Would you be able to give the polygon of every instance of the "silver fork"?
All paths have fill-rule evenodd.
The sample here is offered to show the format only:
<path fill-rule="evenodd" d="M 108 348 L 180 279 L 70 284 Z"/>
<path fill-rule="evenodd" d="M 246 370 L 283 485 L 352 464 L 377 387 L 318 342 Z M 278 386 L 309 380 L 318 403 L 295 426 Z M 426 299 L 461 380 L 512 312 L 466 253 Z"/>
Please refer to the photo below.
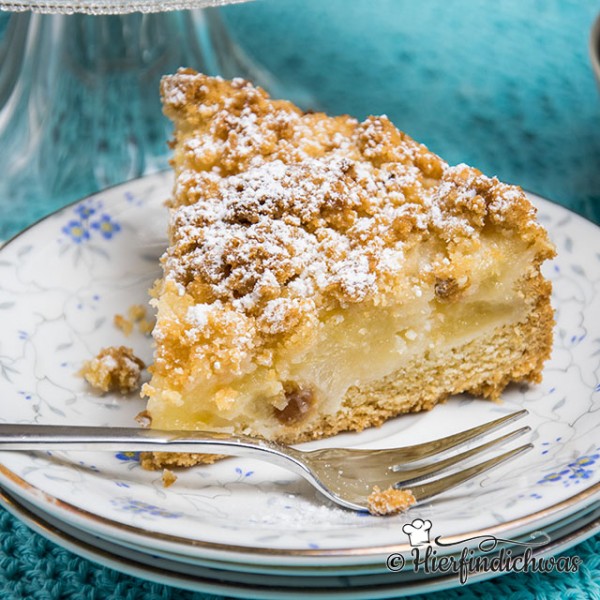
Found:
<path fill-rule="evenodd" d="M 368 510 L 368 497 L 376 485 L 383 491 L 391 486 L 396 489 L 410 489 L 417 504 L 443 493 L 531 449 L 533 444 L 526 444 L 464 469 L 426 483 L 419 483 L 452 468 L 459 463 L 530 431 L 530 427 L 526 426 L 470 449 L 441 460 L 423 464 L 422 460 L 454 449 L 508 424 L 528 414 L 525 409 L 471 429 L 433 441 L 399 448 L 370 450 L 334 448 L 305 451 L 257 438 L 247 436 L 195 431 L 167 431 L 150 429 L 22 424 L 0 424 L 0 450 L 49 450 L 186 452 L 221 454 L 256 458 L 290 470 L 306 479 L 330 500 L 346 508 L 361 511 Z"/>

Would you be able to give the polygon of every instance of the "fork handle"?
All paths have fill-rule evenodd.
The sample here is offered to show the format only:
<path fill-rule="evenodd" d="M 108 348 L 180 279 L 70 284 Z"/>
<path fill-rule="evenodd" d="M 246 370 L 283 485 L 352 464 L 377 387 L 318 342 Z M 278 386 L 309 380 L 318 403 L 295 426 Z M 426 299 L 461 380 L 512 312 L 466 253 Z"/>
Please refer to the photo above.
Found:
<path fill-rule="evenodd" d="M 286 466 L 289 459 L 301 452 L 276 443 L 254 437 L 202 431 L 172 431 L 153 429 L 110 427 L 49 425 L 27 424 L 10 424 L 0 423 L 0 450 L 53 450 L 66 451 L 70 450 L 87 451 L 150 451 L 220 454 L 239 456 L 255 456 L 268 461 L 270 456 L 285 456 Z M 271 461 L 282 465 L 281 460 Z"/>

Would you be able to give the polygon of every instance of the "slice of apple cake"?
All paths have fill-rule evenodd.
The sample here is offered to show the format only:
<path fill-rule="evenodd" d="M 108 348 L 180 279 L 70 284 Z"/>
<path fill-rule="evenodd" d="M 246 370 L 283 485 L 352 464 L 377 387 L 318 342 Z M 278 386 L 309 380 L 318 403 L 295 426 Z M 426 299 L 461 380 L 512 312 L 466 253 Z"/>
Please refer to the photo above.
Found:
<path fill-rule="evenodd" d="M 288 101 L 271 100 L 263 90 L 239 79 L 227 81 L 183 69 L 161 81 L 164 111 L 175 123 L 174 151 L 175 185 L 170 202 L 170 245 L 162 259 L 164 276 L 152 290 L 158 318 L 154 336 L 156 347 L 151 382 L 144 387 L 152 427 L 245 433 L 291 443 L 373 426 L 402 413 L 429 409 L 450 395 L 466 391 L 495 400 L 510 381 L 538 381 L 552 344 L 553 312 L 550 305 L 550 283 L 540 275 L 540 264 L 555 254 L 545 231 L 535 220 L 536 212 L 520 188 L 498 182 L 465 165 L 451 166 L 393 126 L 385 115 L 360 122 L 348 116 L 330 117 L 320 113 L 304 113 Z M 163 454 L 145 462 L 147 466 L 175 463 L 190 464 L 200 457 Z"/>

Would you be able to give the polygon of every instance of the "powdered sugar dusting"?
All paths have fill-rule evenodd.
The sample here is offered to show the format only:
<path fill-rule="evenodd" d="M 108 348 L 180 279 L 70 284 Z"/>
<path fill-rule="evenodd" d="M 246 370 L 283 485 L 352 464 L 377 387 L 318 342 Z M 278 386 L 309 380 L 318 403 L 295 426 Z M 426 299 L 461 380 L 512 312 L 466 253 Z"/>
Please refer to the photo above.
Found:
<path fill-rule="evenodd" d="M 397 207 L 387 203 L 386 180 L 377 170 L 362 170 L 360 178 L 353 170 L 353 161 L 335 156 L 309 158 L 289 166 L 278 160 L 264 163 L 245 172 L 220 179 L 218 188 L 207 193 L 204 176 L 189 192 L 199 198 L 195 203 L 177 208 L 172 215 L 172 246 L 165 260 L 167 277 L 184 284 L 199 279 L 206 284 L 207 301 L 228 302 L 238 310 L 252 314 L 260 305 L 265 311 L 260 321 L 265 332 L 277 333 L 290 314 L 309 307 L 298 300 L 318 295 L 322 300 L 346 304 L 362 301 L 381 292 L 378 273 L 400 267 L 404 253 L 403 232 L 384 238 L 397 220 L 412 230 L 419 226 L 414 216 L 424 211 L 424 206 L 416 203 L 409 205 L 399 191 L 396 196 Z M 202 303 L 188 310 L 188 320 L 195 326 L 205 326 L 207 304 Z"/>
<path fill-rule="evenodd" d="M 208 304 L 197 304 L 190 307 L 187 312 L 187 320 L 200 331 L 208 324 L 208 315 L 211 310 L 212 306 Z"/>
<path fill-rule="evenodd" d="M 217 302 L 250 320 L 262 335 L 276 334 L 314 316 L 315 311 L 367 301 L 381 302 L 397 288 L 398 275 L 411 248 L 434 235 L 442 244 L 472 244 L 487 221 L 532 233 L 536 226 L 533 211 L 520 189 L 499 183 L 466 166 L 449 167 L 441 159 L 397 130 L 386 117 L 370 117 L 361 124 L 348 117 L 329 118 L 323 115 L 305 115 L 288 102 L 270 100 L 264 92 L 242 80 L 229 82 L 184 71 L 163 80 L 162 90 L 166 113 L 178 124 L 176 154 L 177 179 L 171 213 L 171 245 L 163 260 L 166 278 L 192 294 L 197 304 L 188 310 L 186 319 L 196 333 L 208 325 L 209 307 Z M 424 271 L 424 277 L 434 278 L 435 264 Z M 448 260 L 442 251 L 439 261 Z"/>

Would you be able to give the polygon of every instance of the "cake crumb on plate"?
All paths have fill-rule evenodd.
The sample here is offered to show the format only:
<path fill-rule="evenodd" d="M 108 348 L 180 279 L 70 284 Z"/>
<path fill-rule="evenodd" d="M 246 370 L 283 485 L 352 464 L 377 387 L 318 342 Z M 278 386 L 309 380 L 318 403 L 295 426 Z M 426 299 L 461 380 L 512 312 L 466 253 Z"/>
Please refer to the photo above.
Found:
<path fill-rule="evenodd" d="M 155 325 L 155 321 L 143 318 L 137 322 L 138 328 L 142 334 L 147 336 L 151 334 L 153 329 Z"/>
<path fill-rule="evenodd" d="M 177 479 L 177 475 L 176 475 L 171 471 L 168 469 L 164 469 L 162 475 L 163 487 L 166 488 L 170 487 Z"/>
<path fill-rule="evenodd" d="M 133 329 L 133 323 L 120 314 L 115 314 L 113 320 L 114 325 L 123 332 L 126 336 L 130 335 Z"/>
<path fill-rule="evenodd" d="M 146 309 L 143 305 L 139 304 L 135 304 L 130 306 L 128 310 L 128 315 L 130 320 L 134 322 L 138 322 L 146 318 Z"/>
<path fill-rule="evenodd" d="M 378 486 L 374 486 L 372 493 L 368 496 L 368 509 L 371 514 L 381 516 L 394 514 L 405 511 L 416 503 L 416 499 L 410 490 L 402 489 L 398 489 L 391 487 L 383 491 Z"/>
<path fill-rule="evenodd" d="M 144 362 L 135 356 L 132 349 L 124 346 L 102 348 L 95 358 L 85 362 L 79 373 L 83 376 L 91 386 L 104 392 L 118 391 L 124 394 L 140 389 L 141 371 L 145 366 Z"/>

